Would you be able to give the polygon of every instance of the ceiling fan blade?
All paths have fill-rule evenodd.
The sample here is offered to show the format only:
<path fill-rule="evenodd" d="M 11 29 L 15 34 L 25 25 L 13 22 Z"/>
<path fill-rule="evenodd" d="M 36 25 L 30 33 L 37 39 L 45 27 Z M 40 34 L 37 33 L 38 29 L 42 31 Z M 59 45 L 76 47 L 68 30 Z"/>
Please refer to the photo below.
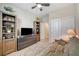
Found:
<path fill-rule="evenodd" d="M 36 5 L 31 8 L 33 9 L 37 7 L 38 6 Z"/>
<path fill-rule="evenodd" d="M 41 11 L 44 9 L 40 8 L 40 12 Z"/>
<path fill-rule="evenodd" d="M 48 3 L 41 3 L 42 6 L 47 6 L 47 7 L 51 5 Z"/>

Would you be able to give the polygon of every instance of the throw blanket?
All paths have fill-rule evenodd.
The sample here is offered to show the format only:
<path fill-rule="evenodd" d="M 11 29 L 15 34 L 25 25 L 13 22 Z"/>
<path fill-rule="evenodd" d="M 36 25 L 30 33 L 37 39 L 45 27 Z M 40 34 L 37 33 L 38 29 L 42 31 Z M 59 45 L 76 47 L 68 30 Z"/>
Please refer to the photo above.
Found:
<path fill-rule="evenodd" d="M 61 40 L 56 40 L 49 48 L 49 52 L 45 55 L 50 56 L 62 56 L 64 52 L 64 47 L 66 43 L 65 41 Z"/>

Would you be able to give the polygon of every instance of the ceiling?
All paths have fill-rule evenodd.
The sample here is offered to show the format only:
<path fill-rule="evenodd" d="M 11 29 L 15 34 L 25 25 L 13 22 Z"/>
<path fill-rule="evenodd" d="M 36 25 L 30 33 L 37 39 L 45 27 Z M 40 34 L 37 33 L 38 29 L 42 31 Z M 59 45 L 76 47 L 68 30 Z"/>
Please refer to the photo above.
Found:
<path fill-rule="evenodd" d="M 66 6 L 71 5 L 71 3 L 50 3 L 50 6 L 48 7 L 43 7 L 43 11 L 40 11 L 38 7 L 34 8 L 36 9 L 32 9 L 30 8 L 37 4 L 33 3 L 11 3 L 14 5 L 22 9 L 31 13 L 35 15 L 40 16 L 44 15 L 50 12 L 51 11 L 52 11 L 62 8 Z"/>

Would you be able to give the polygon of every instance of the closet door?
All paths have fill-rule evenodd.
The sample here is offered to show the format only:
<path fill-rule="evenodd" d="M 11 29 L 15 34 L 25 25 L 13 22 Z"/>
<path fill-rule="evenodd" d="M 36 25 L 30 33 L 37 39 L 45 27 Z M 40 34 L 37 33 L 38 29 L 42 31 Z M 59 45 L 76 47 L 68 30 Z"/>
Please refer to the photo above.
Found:
<path fill-rule="evenodd" d="M 3 40 L 3 55 L 6 55 L 15 51 L 16 51 L 16 44 L 15 37 L 13 40 L 12 38 L 10 39 Z"/>

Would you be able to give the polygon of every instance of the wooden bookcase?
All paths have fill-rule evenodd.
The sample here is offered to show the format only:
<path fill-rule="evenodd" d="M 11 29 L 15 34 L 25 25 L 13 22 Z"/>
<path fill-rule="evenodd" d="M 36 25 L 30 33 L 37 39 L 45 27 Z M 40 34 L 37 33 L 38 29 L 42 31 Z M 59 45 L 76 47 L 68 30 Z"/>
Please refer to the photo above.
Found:
<path fill-rule="evenodd" d="M 40 21 L 34 21 L 34 33 L 36 37 L 36 40 L 39 41 L 40 41 Z"/>
<path fill-rule="evenodd" d="M 2 12 L 0 12 L 0 55 L 6 55 L 12 52 L 16 51 L 16 17 L 12 15 L 7 14 Z"/>

